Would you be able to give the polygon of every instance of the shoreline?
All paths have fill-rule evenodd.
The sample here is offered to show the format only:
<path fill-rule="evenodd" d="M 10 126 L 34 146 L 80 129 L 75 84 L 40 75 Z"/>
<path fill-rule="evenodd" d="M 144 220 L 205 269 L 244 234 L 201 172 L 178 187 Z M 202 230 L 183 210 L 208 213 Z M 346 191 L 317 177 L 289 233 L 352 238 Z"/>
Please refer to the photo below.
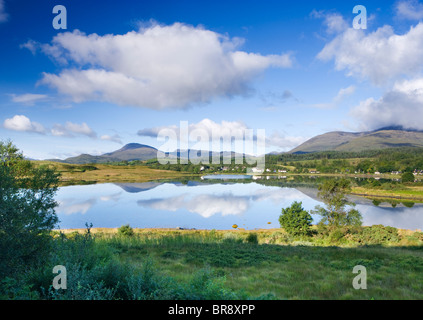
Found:
<path fill-rule="evenodd" d="M 131 228 L 137 233 L 142 234 L 142 233 L 155 232 L 159 233 L 161 232 L 165 233 L 166 232 L 190 233 L 207 232 L 216 232 L 220 233 L 225 232 L 230 232 L 261 233 L 265 233 L 284 232 L 282 228 L 258 229 L 246 229 L 242 228 L 232 229 L 211 229 L 179 228 L 140 228 L 135 227 Z M 113 234 L 118 232 L 119 227 L 111 228 L 107 228 L 99 227 L 97 228 L 90 228 L 90 232 L 94 234 L 97 233 L 102 233 Z M 77 232 L 84 232 L 88 229 L 84 228 L 67 228 L 63 229 L 54 229 L 51 231 L 68 233 Z M 402 233 L 407 233 L 422 232 L 422 229 L 404 229 L 393 227 Z M 373 226 L 363 226 L 363 228 L 369 228 Z M 313 224 L 312 228 L 316 228 L 317 226 Z"/>

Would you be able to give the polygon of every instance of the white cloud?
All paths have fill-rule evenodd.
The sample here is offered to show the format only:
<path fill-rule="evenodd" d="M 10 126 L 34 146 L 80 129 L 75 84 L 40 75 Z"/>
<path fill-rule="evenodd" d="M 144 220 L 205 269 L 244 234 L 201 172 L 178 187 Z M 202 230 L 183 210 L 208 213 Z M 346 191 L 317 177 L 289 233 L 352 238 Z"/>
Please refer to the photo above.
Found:
<path fill-rule="evenodd" d="M 42 101 L 48 98 L 48 96 L 43 94 L 34 94 L 28 93 L 26 94 L 18 95 L 14 94 L 10 95 L 12 96 L 12 101 L 17 103 L 21 103 L 23 104 L 32 106 L 33 105 L 38 101 Z"/>
<path fill-rule="evenodd" d="M 257 130 L 252 129 L 242 122 L 238 121 L 222 121 L 221 124 L 206 118 L 197 123 L 189 124 L 187 128 L 190 137 L 195 139 L 195 132 L 203 133 L 206 138 L 207 136 L 212 144 L 212 150 L 221 150 L 220 145 L 220 139 L 223 139 L 223 146 L 222 150 L 230 150 L 241 153 L 244 152 L 250 154 L 245 150 L 234 150 L 234 145 L 230 143 L 232 140 L 245 141 L 251 141 L 257 138 Z M 277 147 L 286 150 L 290 150 L 307 140 L 308 138 L 303 137 L 289 136 L 283 135 L 278 132 L 273 132 L 272 135 L 266 137 L 265 142 L 266 147 Z M 145 136 L 153 138 L 157 138 L 160 132 L 166 130 L 171 130 L 179 140 L 181 127 L 174 125 L 169 126 L 165 126 L 143 129 L 138 131 L 138 136 Z M 204 149 L 206 150 L 210 149 L 209 143 L 204 143 Z M 249 149 L 249 146 L 245 146 L 245 149 Z M 256 139 L 253 143 L 257 143 Z"/>
<path fill-rule="evenodd" d="M 78 124 L 67 121 L 65 125 L 59 124 L 55 124 L 53 128 L 51 130 L 52 135 L 57 136 L 69 137 L 73 137 L 76 133 L 76 135 L 81 135 L 93 138 L 97 138 L 97 135 L 86 123 Z"/>
<path fill-rule="evenodd" d="M 220 136 L 226 139 L 234 138 L 243 139 L 245 131 L 249 129 L 245 124 L 239 121 L 227 121 L 223 120 L 220 124 L 212 120 L 206 118 L 197 123 L 189 124 L 187 128 L 189 133 L 194 132 L 202 132 L 207 135 L 211 140 L 213 136 Z M 167 126 L 156 127 L 139 130 L 138 133 L 139 136 L 146 136 L 156 138 L 161 130 L 167 129 L 175 131 L 177 137 L 179 138 L 181 128 L 175 125 Z"/>
<path fill-rule="evenodd" d="M 30 50 L 32 54 L 35 54 L 37 50 L 41 47 L 40 43 L 37 42 L 33 40 L 28 40 L 27 42 L 20 45 L 20 48 L 24 48 Z"/>
<path fill-rule="evenodd" d="M 355 92 L 356 88 L 354 85 L 352 85 L 346 88 L 341 88 L 338 93 L 336 97 L 334 98 L 334 102 L 337 103 L 341 102 L 344 98 L 351 95 Z"/>
<path fill-rule="evenodd" d="M 204 119 L 197 123 L 189 124 L 186 122 L 181 122 L 179 126 L 174 125 L 163 127 L 158 127 L 143 129 L 138 131 L 138 135 L 156 138 L 167 136 L 173 141 L 171 146 L 166 144 L 158 149 L 164 152 L 178 149 L 184 150 L 188 148 L 197 150 L 222 151 L 233 151 L 240 154 L 256 154 L 254 151 L 253 140 L 257 135 L 258 131 L 248 128 L 243 122 L 237 121 L 224 121 L 217 123 L 209 119 Z"/>
<path fill-rule="evenodd" d="M 348 24 L 345 20 L 341 14 L 335 13 L 327 13 L 324 11 L 319 11 L 313 10 L 311 14 L 311 16 L 315 18 L 324 19 L 324 24 L 326 28 L 326 32 L 329 34 L 336 34 L 344 31 L 348 28 Z"/>
<path fill-rule="evenodd" d="M 118 143 L 119 144 L 123 144 L 120 136 L 116 134 L 112 136 L 108 135 L 104 135 L 99 138 L 102 140 L 109 141 Z"/>
<path fill-rule="evenodd" d="M 288 151 L 298 146 L 309 139 L 304 137 L 298 136 L 290 136 L 284 135 L 278 132 L 273 132 L 271 135 L 266 138 L 266 147 L 276 147 L 282 150 L 283 151 Z"/>
<path fill-rule="evenodd" d="M 402 126 L 405 128 L 423 130 L 423 122 L 420 120 L 423 119 L 423 78 L 418 78 L 411 80 L 405 80 L 397 82 L 391 90 L 387 92 L 379 99 L 370 98 L 362 102 L 351 111 L 351 115 L 360 120 L 362 127 L 361 129 L 372 130 L 388 126 Z"/>
<path fill-rule="evenodd" d="M 419 20 L 423 19 L 423 4 L 420 3 L 416 0 L 410 0 L 406 1 L 398 1 L 395 7 L 397 17 L 410 20 Z"/>
<path fill-rule="evenodd" d="M 5 4 L 4 0 L 0 0 L 0 23 L 5 22 L 7 21 L 9 16 L 5 11 Z"/>
<path fill-rule="evenodd" d="M 27 132 L 32 132 L 46 134 L 51 134 L 52 136 L 73 138 L 77 136 L 85 136 L 94 139 L 98 139 L 97 133 L 84 122 L 80 124 L 68 121 L 64 124 L 60 124 L 56 123 L 52 128 L 47 130 L 44 126 L 39 123 L 31 121 L 29 118 L 23 115 L 16 115 L 13 117 L 5 120 L 3 124 L 4 128 L 9 130 Z M 108 135 L 101 135 L 100 140 L 116 142 L 117 143 L 122 144 L 121 137 L 117 134 L 112 136 Z"/>
<path fill-rule="evenodd" d="M 45 131 L 44 127 L 40 124 L 36 122 L 32 122 L 30 119 L 23 115 L 16 115 L 12 118 L 6 119 L 3 124 L 4 128 L 15 131 L 30 132 L 41 133 L 45 133 Z"/>
<path fill-rule="evenodd" d="M 378 29 L 374 32 L 368 33 L 362 30 L 357 30 L 350 28 L 336 37 L 329 43 L 324 48 L 318 55 L 318 58 L 324 61 L 334 60 L 336 70 L 340 71 L 345 70 L 348 76 L 353 76 L 363 79 L 367 79 L 376 85 L 381 85 L 385 84 L 392 79 L 396 80 L 399 76 L 416 76 L 422 70 L 423 64 L 423 23 L 420 23 L 416 26 L 411 27 L 407 33 L 400 35 L 395 34 L 392 27 L 387 25 Z"/>
<path fill-rule="evenodd" d="M 108 35 L 100 36 L 96 34 L 87 35 L 79 31 L 61 33 L 54 37 L 51 44 L 41 46 L 42 51 L 65 66 L 70 64 L 77 67 L 66 68 L 58 74 L 45 73 L 41 82 L 56 89 L 61 93 L 71 96 L 75 102 L 94 100 L 104 101 L 120 105 L 129 105 L 157 109 L 186 107 L 196 103 L 207 103 L 215 97 L 241 95 L 248 93 L 252 81 L 269 67 L 287 68 L 292 66 L 291 54 L 271 55 L 263 55 L 235 50 L 241 42 L 238 38 L 230 38 L 200 27 L 194 27 L 178 23 L 168 26 L 154 25 L 121 35 Z M 36 48 L 32 42 L 29 49 Z"/>
<path fill-rule="evenodd" d="M 352 85 L 346 88 L 341 88 L 338 93 L 333 99 L 330 103 L 325 103 L 315 104 L 311 106 L 321 109 L 331 109 L 335 108 L 344 101 L 345 98 L 351 95 L 355 92 L 356 88 L 354 85 Z"/>

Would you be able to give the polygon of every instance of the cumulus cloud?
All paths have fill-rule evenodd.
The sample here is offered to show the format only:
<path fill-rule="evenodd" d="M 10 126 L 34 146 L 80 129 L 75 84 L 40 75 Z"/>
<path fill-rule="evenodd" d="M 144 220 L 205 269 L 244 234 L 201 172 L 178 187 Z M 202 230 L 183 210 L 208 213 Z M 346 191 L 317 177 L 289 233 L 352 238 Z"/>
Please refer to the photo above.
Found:
<path fill-rule="evenodd" d="M 59 92 L 70 96 L 75 103 L 89 100 L 104 101 L 120 105 L 127 105 L 157 109 L 172 108 L 183 108 L 196 103 L 207 103 L 216 97 L 242 95 L 249 92 L 252 81 L 269 67 L 288 68 L 292 66 L 291 54 L 264 55 L 236 50 L 242 42 L 237 38 L 231 38 L 200 27 L 194 27 L 178 23 L 168 26 L 154 25 L 120 35 L 108 35 L 86 34 L 79 31 L 60 33 L 54 37 L 51 43 L 39 46 L 43 52 L 62 64 L 65 68 L 58 74 L 44 73 L 41 83 L 51 86 Z M 33 43 L 28 43 L 24 46 L 32 50 L 38 47 Z"/>
<path fill-rule="evenodd" d="M 52 135 L 57 136 L 69 137 L 73 137 L 76 135 L 81 135 L 93 138 L 97 138 L 97 135 L 86 123 L 78 124 L 67 121 L 65 125 L 59 124 L 55 124 L 53 128 L 51 130 Z"/>
<path fill-rule="evenodd" d="M 4 0 L 0 0 L 0 23 L 5 22 L 7 21 L 9 16 L 8 15 L 5 11 L 5 4 Z"/>
<path fill-rule="evenodd" d="M 27 117 L 23 115 L 15 115 L 14 117 L 4 120 L 3 125 L 4 128 L 9 130 L 25 132 L 30 132 L 44 134 L 50 134 L 54 136 L 61 137 L 68 137 L 72 138 L 78 136 L 85 136 L 93 139 L 97 139 L 98 137 L 96 132 L 88 126 L 85 122 L 80 124 L 71 122 L 69 121 L 64 124 L 56 124 L 50 129 L 46 129 L 44 126 L 37 122 L 32 121 Z M 117 134 L 113 136 L 104 135 L 100 137 L 101 140 L 107 140 L 122 143 L 119 136 Z"/>
<path fill-rule="evenodd" d="M 322 10 L 322 11 L 313 10 L 311 14 L 310 15 L 315 18 L 323 19 L 323 23 L 326 28 L 326 32 L 329 34 L 336 34 L 344 31 L 348 28 L 348 24 L 347 22 L 341 14 L 335 13 L 329 13 Z"/>
<path fill-rule="evenodd" d="M 112 136 L 108 135 L 103 135 L 99 138 L 102 140 L 108 141 L 115 142 L 119 144 L 123 144 L 120 136 L 116 134 Z"/>
<path fill-rule="evenodd" d="M 207 150 L 210 147 L 208 142 L 212 142 L 212 150 L 220 150 L 220 139 L 223 139 L 223 149 L 238 152 L 244 152 L 248 154 L 252 152 L 250 144 L 245 145 L 243 150 L 234 150 L 235 146 L 232 142 L 236 140 L 245 142 L 250 141 L 257 143 L 257 134 L 258 130 L 253 130 L 244 123 L 240 121 L 223 121 L 219 123 L 209 119 L 203 119 L 197 123 L 189 124 L 185 128 L 193 142 L 196 141 L 197 137 L 196 133 L 202 133 L 208 139 L 204 146 Z M 266 146 L 271 147 L 271 146 L 281 148 L 285 150 L 290 150 L 307 140 L 309 138 L 284 135 L 278 132 L 274 132 L 269 136 L 265 137 L 264 141 Z M 138 135 L 154 138 L 158 137 L 160 132 L 170 131 L 174 133 L 174 137 L 178 139 L 180 138 L 181 126 L 173 125 L 168 126 L 164 126 L 142 129 L 138 131 Z M 241 144 L 237 146 L 241 149 Z M 246 152 L 248 148 L 250 152 Z"/>
<path fill-rule="evenodd" d="M 31 106 L 35 104 L 36 102 L 45 100 L 49 97 L 47 95 L 41 94 L 36 94 L 26 93 L 28 94 L 15 95 L 17 94 L 12 94 L 12 101 L 18 103 Z"/>
<path fill-rule="evenodd" d="M 423 4 L 420 3 L 416 0 L 409 0 L 407 1 L 400 1 L 396 3 L 395 8 L 397 17 L 409 20 L 419 20 L 423 19 Z"/>
<path fill-rule="evenodd" d="M 387 25 L 378 29 L 374 32 L 368 33 L 362 30 L 348 29 L 336 37 L 324 47 L 322 51 L 318 54 L 318 58 L 324 61 L 334 60 L 336 70 L 340 71 L 345 70 L 348 76 L 354 76 L 361 79 L 367 79 L 376 85 L 382 85 L 388 83 L 389 80 L 396 80 L 402 76 L 415 76 L 422 71 L 423 61 L 421 58 L 423 55 L 423 23 L 419 23 L 417 26 L 412 26 L 408 32 L 401 35 L 395 34 L 393 28 Z"/>
<path fill-rule="evenodd" d="M 309 138 L 304 137 L 300 136 L 289 136 L 276 131 L 266 138 L 266 146 L 271 146 L 276 147 L 282 150 L 283 151 L 288 151 L 298 146 L 309 139 Z"/>
<path fill-rule="evenodd" d="M 197 123 L 188 124 L 187 129 L 189 133 L 194 132 L 198 132 L 202 131 L 211 138 L 215 135 L 218 135 L 224 138 L 230 138 L 232 137 L 242 139 L 244 136 L 245 131 L 249 129 L 243 122 L 237 121 L 227 121 L 223 120 L 221 123 L 217 123 L 214 121 L 206 118 Z M 167 126 L 156 127 L 144 129 L 138 131 L 138 135 L 143 136 L 154 137 L 154 138 L 158 136 L 159 132 L 165 129 L 173 130 L 177 133 L 177 137 L 179 137 L 181 128 L 175 125 Z M 183 123 L 180 124 L 183 126 Z"/>
<path fill-rule="evenodd" d="M 31 121 L 30 119 L 23 115 L 15 115 L 14 117 L 6 119 L 3 124 L 3 127 L 9 130 L 25 132 L 45 133 L 45 128 L 40 124 L 36 122 Z"/>
<path fill-rule="evenodd" d="M 255 130 L 248 128 L 243 122 L 237 121 L 224 121 L 217 123 L 209 119 L 204 119 L 197 123 L 190 124 L 186 121 L 182 121 L 179 126 L 174 125 L 150 128 L 143 129 L 138 131 L 138 135 L 156 138 L 160 141 L 167 140 L 167 142 L 158 149 L 163 152 L 171 152 L 177 149 L 184 150 L 189 149 L 209 151 L 232 151 L 238 154 L 258 155 L 264 152 L 264 136 L 263 131 Z M 206 154 L 201 154 L 200 158 L 205 157 L 208 159 L 208 153 Z M 256 150 L 253 149 L 256 145 Z"/>
<path fill-rule="evenodd" d="M 403 80 L 395 83 L 392 89 L 388 91 L 379 99 L 370 98 L 362 102 L 351 111 L 351 115 L 358 119 L 361 123 L 362 129 L 371 130 L 377 129 L 388 126 L 401 126 L 405 128 L 423 130 L 423 124 L 421 120 L 423 117 L 423 78 L 417 78 L 412 80 Z"/>

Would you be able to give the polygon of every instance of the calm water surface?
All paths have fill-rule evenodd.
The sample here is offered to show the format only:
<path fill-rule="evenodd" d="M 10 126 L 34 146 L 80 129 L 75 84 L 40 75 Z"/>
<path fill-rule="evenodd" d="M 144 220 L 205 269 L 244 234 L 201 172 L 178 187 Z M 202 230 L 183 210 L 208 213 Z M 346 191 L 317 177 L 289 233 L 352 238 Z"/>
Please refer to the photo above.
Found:
<path fill-rule="evenodd" d="M 304 185 L 289 186 L 283 182 L 275 181 L 268 185 L 244 177 L 240 180 L 232 181 L 231 177 L 221 178 L 214 180 L 205 179 L 201 181 L 175 182 L 123 183 L 61 187 L 56 196 L 59 206 L 57 210 L 60 221 L 60 228 L 84 228 L 86 223 L 92 223 L 93 227 L 115 228 L 127 224 L 137 228 L 177 228 L 175 227 L 202 229 L 231 229 L 234 224 L 246 229 L 262 228 L 267 229 L 279 227 L 278 219 L 282 208 L 288 207 L 295 201 L 301 201 L 307 211 L 322 203 L 317 199 L 317 188 Z M 363 216 L 363 224 L 367 226 L 378 224 L 407 229 L 423 229 L 423 206 L 415 203 L 413 207 L 397 204 L 394 209 L 391 204 L 383 203 L 376 206 L 369 200 L 357 197 L 353 199 Z M 319 220 L 319 216 L 313 216 L 315 223 Z"/>

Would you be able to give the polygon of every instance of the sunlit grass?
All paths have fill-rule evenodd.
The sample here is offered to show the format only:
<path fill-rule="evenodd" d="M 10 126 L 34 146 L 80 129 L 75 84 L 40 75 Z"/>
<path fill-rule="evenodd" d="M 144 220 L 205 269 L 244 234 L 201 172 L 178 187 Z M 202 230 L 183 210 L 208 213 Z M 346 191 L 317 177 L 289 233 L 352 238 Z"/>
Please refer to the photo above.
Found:
<path fill-rule="evenodd" d="M 105 164 L 93 164 L 89 166 L 97 169 L 93 170 L 87 170 L 83 168 L 87 165 L 57 163 L 49 161 L 35 161 L 34 165 L 48 165 L 56 168 L 61 175 L 61 183 L 64 184 L 68 183 L 77 184 L 81 184 L 85 182 L 99 183 L 116 182 L 146 182 L 161 179 L 170 179 L 192 175 L 192 174 L 174 171 L 153 169 L 146 166 L 137 165 L 135 166 L 121 166 Z"/>

